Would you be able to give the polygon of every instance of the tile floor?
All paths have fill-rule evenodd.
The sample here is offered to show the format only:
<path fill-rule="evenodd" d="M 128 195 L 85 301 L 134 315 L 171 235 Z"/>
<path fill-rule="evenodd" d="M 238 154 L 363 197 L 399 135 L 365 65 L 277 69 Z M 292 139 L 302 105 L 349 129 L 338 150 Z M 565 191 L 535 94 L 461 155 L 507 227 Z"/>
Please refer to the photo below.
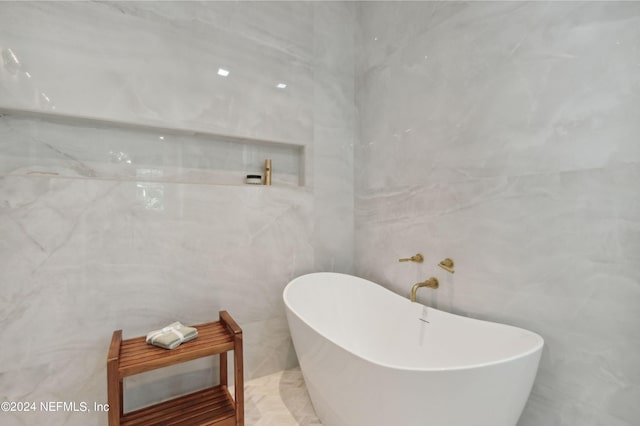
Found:
<path fill-rule="evenodd" d="M 322 425 L 315 413 L 307 392 L 300 368 L 294 368 L 249 381 L 245 383 L 245 426 L 318 426 Z"/>

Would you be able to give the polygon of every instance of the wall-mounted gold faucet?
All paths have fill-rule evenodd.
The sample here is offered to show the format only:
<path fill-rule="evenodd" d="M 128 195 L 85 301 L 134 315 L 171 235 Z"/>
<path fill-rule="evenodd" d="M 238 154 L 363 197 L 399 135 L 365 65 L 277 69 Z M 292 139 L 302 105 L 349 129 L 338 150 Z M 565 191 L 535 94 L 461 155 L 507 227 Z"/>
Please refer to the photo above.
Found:
<path fill-rule="evenodd" d="M 409 258 L 403 258 L 399 259 L 399 262 L 406 262 L 410 261 L 414 262 L 421 263 L 424 261 L 424 256 L 419 253 Z"/>
<path fill-rule="evenodd" d="M 427 287 L 431 288 L 436 289 L 439 287 L 439 283 L 437 279 L 438 278 L 432 277 L 423 282 L 417 283 L 412 287 L 411 294 L 411 301 L 414 302 L 416 301 L 416 293 L 419 288 L 423 287 Z"/>
<path fill-rule="evenodd" d="M 447 271 L 451 273 L 454 273 L 454 263 L 452 259 L 448 258 L 446 258 L 439 263 L 438 266 Z"/>

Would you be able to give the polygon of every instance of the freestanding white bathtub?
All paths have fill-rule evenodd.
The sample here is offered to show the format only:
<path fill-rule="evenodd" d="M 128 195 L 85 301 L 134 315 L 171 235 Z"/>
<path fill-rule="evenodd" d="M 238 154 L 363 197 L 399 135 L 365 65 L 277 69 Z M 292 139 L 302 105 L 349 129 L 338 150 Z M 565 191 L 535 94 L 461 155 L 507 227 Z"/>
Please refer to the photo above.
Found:
<path fill-rule="evenodd" d="M 325 426 L 513 426 L 517 423 L 533 385 L 543 345 L 543 339 L 537 334 L 511 326 L 462 317 L 414 303 L 370 281 L 353 276 L 335 273 L 314 273 L 296 278 L 287 285 L 283 294 L 289 326 L 307 388 L 316 412 Z"/>

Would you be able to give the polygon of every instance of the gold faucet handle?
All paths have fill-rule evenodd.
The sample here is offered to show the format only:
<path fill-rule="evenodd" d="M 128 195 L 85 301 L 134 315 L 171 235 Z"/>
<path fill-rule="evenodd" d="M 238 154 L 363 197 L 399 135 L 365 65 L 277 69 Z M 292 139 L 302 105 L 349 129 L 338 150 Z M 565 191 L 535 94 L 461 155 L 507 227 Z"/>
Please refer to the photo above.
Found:
<path fill-rule="evenodd" d="M 446 258 L 439 263 L 438 266 L 447 271 L 451 273 L 454 273 L 454 263 L 452 259 L 448 258 Z"/>
<path fill-rule="evenodd" d="M 399 262 L 406 262 L 410 261 L 414 262 L 421 263 L 424 261 L 424 257 L 419 253 L 409 258 L 403 258 L 399 259 Z"/>

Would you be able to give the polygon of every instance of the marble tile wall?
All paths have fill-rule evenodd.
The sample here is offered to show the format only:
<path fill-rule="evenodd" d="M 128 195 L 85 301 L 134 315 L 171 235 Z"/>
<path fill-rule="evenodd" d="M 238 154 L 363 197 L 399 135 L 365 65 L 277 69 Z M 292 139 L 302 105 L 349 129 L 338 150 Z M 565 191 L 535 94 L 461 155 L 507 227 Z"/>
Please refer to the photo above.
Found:
<path fill-rule="evenodd" d="M 252 379 L 296 364 L 281 299 L 281 291 L 292 277 L 316 270 L 353 271 L 353 228 L 354 50 L 355 6 L 348 3 L 264 2 L 5 2 L 0 4 L 0 109 L 71 116 L 64 126 L 30 118 L 2 117 L 0 129 L 0 236 L 0 325 L 6 346 L 0 353 L 0 398 L 4 401 L 47 401 L 106 402 L 106 355 L 112 331 L 121 327 L 129 338 L 176 320 L 193 323 L 216 319 L 218 309 L 230 310 L 245 332 L 245 378 Z M 119 152 L 145 147 L 130 131 L 73 127 L 73 117 L 182 129 L 303 145 L 305 186 L 275 185 L 269 188 L 240 185 L 216 185 L 192 175 L 186 182 L 177 177 L 189 167 L 177 162 L 178 175 L 147 179 L 114 170 L 108 144 L 119 142 Z M 208 362 L 199 362 L 154 375 L 137 377 L 126 383 L 128 409 L 209 383 Z M 106 425 L 105 414 L 64 412 L 2 413 L 2 425 L 52 424 Z M 49 159 L 53 151 L 56 159 L 68 160 L 63 176 L 28 172 Z M 168 159 L 166 142 L 143 151 Z M 195 149 L 183 148 L 182 155 L 196 157 L 207 151 L 200 140 Z M 227 77 L 218 76 L 219 67 L 230 71 Z M 94 144 L 87 152 L 82 142 Z"/>
<path fill-rule="evenodd" d="M 638 352 L 640 225 L 638 146 L 640 9 L 636 3 L 601 2 L 390 3 L 214 2 L 120 2 L 98 3 L 24 2 L 0 4 L 0 108 L 175 128 L 301 144 L 305 147 L 305 187 L 260 188 L 166 181 L 146 187 L 134 179 L 105 179 L 101 173 L 66 179 L 49 176 L 13 175 L 11 126 L 3 125 L 0 188 L 1 325 L 11 349 L 0 352 L 0 381 L 3 401 L 106 401 L 104 359 L 111 331 L 121 327 L 131 337 L 178 318 L 186 322 L 207 321 L 220 309 L 229 309 L 245 329 L 248 379 L 296 364 L 280 302 L 280 291 L 291 277 L 314 270 L 352 271 L 406 294 L 415 281 L 434 274 L 443 282 L 439 291 L 420 293 L 421 301 L 449 311 L 526 327 L 539 333 L 547 340 L 541 368 L 521 425 L 634 425 L 640 415 L 635 402 L 640 396 L 640 370 L 632 355 Z M 173 369 L 187 380 L 166 376 L 142 377 L 129 384 L 128 391 L 142 390 L 145 396 L 131 399 L 131 407 L 206 382 L 203 362 Z M 3 413 L 2 424 L 106 424 L 106 416 L 94 413 Z M 62 156 L 79 142 L 62 131 L 56 148 Z M 445 256 L 456 259 L 456 275 L 448 275 L 434 265 Z M 396 258 L 425 253 L 424 265 L 399 264 Z M 353 27 L 358 20 L 360 41 L 354 48 Z M 42 151 L 33 150 L 29 159 L 42 160 Z M 229 70 L 227 78 L 217 75 L 219 67 Z M 354 55 L 359 55 L 354 89 Z"/>
<path fill-rule="evenodd" d="M 542 335 L 546 342 L 538 377 L 519 426 L 636 425 L 640 416 L 640 367 L 635 356 L 640 350 L 640 148 L 640 3 L 630 2 L 377 2 L 360 5 L 357 82 L 360 133 L 355 152 L 356 212 L 356 274 L 373 280 L 407 296 L 413 283 L 434 275 L 441 280 L 440 290 L 421 290 L 419 301 L 452 312 L 528 328 Z M 447 256 L 456 260 L 456 274 L 450 275 L 435 265 Z M 424 253 L 425 264 L 398 263 L 397 258 Z"/>

